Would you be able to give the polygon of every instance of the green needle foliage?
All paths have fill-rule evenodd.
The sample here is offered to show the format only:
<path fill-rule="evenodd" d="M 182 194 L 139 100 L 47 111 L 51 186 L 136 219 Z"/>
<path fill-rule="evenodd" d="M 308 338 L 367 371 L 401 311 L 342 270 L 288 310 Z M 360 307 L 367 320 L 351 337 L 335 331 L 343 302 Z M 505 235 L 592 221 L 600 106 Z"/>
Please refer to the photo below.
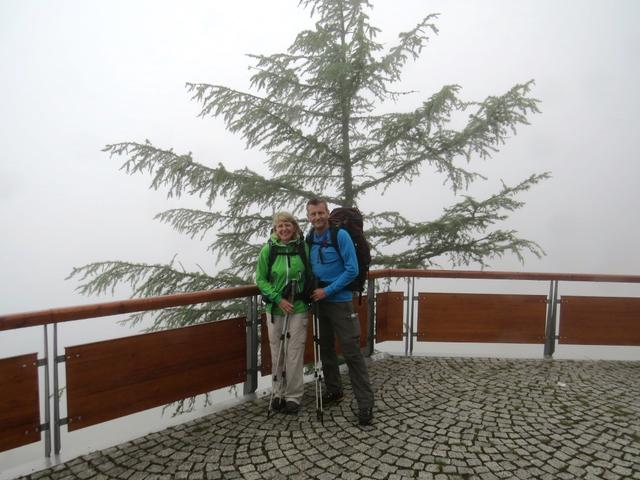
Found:
<path fill-rule="evenodd" d="M 467 189 L 472 182 L 484 177 L 465 168 L 472 158 L 487 159 L 537 110 L 539 101 L 529 96 L 533 81 L 516 85 L 504 94 L 468 102 L 459 97 L 460 85 L 446 85 L 409 112 L 379 113 L 380 107 L 412 92 L 393 91 L 407 61 L 417 59 L 431 34 L 437 34 L 436 15 L 427 15 L 411 31 L 400 33 L 396 44 L 387 49 L 375 40 L 379 30 L 368 22 L 369 0 L 300 0 L 300 6 L 310 9 L 316 28 L 300 32 L 286 52 L 269 55 L 251 55 L 253 62 L 250 93 L 212 84 L 186 84 L 201 109 L 200 117 L 222 117 L 227 129 L 243 137 L 248 148 L 263 151 L 270 176 L 263 176 L 249 169 L 227 170 L 223 164 L 211 165 L 195 161 L 190 153 L 180 154 L 148 143 L 124 142 L 104 147 L 111 156 L 122 158 L 124 172 L 150 174 L 152 188 L 166 190 L 168 197 L 195 196 L 203 201 L 203 210 L 175 209 L 160 213 L 155 218 L 192 237 L 215 236 L 208 249 L 219 258 L 228 259 L 231 266 L 214 273 L 186 271 L 173 260 L 168 265 L 149 265 L 115 261 L 95 263 L 74 269 L 69 276 L 79 278 L 83 294 L 102 294 L 123 283 L 132 285 L 136 297 L 209 289 L 252 283 L 255 261 L 270 228 L 269 212 L 287 208 L 303 218 L 306 199 L 320 194 L 336 205 L 361 207 L 368 221 L 367 233 L 374 250 L 373 265 L 383 267 L 426 268 L 444 260 L 455 266 L 474 262 L 484 266 L 493 258 L 514 253 L 521 261 L 526 253 L 544 254 L 535 242 L 519 238 L 516 231 L 499 229 L 495 225 L 524 204 L 515 198 L 546 177 L 546 173 L 533 175 L 480 201 L 465 195 L 460 202 L 444 210 L 440 218 L 415 222 L 407 220 L 401 212 L 370 212 L 361 200 L 368 194 L 381 193 L 395 183 L 409 184 L 428 171 L 442 175 L 445 184 L 456 193 Z M 182 325 L 231 315 L 235 307 L 230 304 L 168 310 L 155 319 L 154 328 Z M 467 119 L 458 129 L 451 126 L 461 118 Z M 131 318 L 139 322 L 143 314 Z"/>

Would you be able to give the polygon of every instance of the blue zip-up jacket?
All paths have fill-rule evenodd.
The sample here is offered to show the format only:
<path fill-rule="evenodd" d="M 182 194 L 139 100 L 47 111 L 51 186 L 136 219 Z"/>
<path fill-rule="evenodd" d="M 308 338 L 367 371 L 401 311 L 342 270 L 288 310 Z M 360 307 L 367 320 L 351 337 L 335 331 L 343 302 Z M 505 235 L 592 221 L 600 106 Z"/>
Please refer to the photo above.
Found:
<path fill-rule="evenodd" d="M 330 227 L 324 232 L 319 236 L 313 230 L 310 252 L 310 262 L 314 275 L 327 286 L 323 287 L 327 297 L 323 300 L 332 303 L 347 302 L 352 300 L 353 292 L 345 287 L 351 283 L 358 275 L 359 271 L 355 248 L 350 236 L 344 229 L 338 229 L 337 237 L 339 253 L 331 243 Z"/>

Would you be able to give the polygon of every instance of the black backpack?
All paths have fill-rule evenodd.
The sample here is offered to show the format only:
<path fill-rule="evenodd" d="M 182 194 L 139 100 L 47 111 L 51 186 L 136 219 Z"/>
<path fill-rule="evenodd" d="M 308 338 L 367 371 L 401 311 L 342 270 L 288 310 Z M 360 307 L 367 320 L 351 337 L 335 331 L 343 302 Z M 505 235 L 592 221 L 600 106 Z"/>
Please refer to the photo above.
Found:
<path fill-rule="evenodd" d="M 363 216 L 359 209 L 352 207 L 336 207 L 329 215 L 331 242 L 334 247 L 342 259 L 337 238 L 339 229 L 344 229 L 350 236 L 355 248 L 359 271 L 358 275 L 346 288 L 355 292 L 359 292 L 361 298 L 367 278 L 371 261 L 371 255 L 370 246 L 365 237 L 364 232 Z M 307 238 L 308 244 L 312 243 L 313 233 L 312 229 Z"/>

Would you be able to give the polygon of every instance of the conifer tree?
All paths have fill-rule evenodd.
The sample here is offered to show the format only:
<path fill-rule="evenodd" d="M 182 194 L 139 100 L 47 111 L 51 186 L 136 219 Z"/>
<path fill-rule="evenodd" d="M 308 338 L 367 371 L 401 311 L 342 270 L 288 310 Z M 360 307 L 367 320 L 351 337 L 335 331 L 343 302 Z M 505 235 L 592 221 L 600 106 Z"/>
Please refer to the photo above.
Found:
<path fill-rule="evenodd" d="M 365 214 L 367 234 L 374 249 L 373 267 L 425 268 L 446 260 L 452 267 L 474 263 L 484 266 L 493 258 L 512 253 L 522 261 L 525 254 L 543 255 L 536 242 L 519 238 L 516 231 L 500 229 L 495 225 L 524 204 L 515 198 L 548 175 L 537 173 L 482 200 L 463 195 L 461 201 L 444 210 L 440 218 L 411 222 L 399 211 L 369 212 L 364 197 L 398 183 L 409 184 L 423 174 L 440 174 L 453 192 L 464 192 L 472 182 L 483 177 L 465 168 L 472 159 L 488 159 L 520 125 L 528 124 L 528 115 L 538 112 L 538 101 L 530 96 L 532 81 L 516 85 L 505 93 L 476 102 L 460 99 L 460 85 L 447 85 L 417 105 L 413 112 L 379 113 L 381 107 L 407 93 L 393 90 L 407 61 L 417 60 L 430 35 L 437 34 L 436 15 L 427 15 L 412 30 L 399 34 L 397 42 L 388 49 L 376 41 L 379 30 L 369 22 L 369 0 L 300 0 L 301 7 L 308 8 L 316 21 L 314 29 L 300 32 L 286 52 L 269 55 L 251 55 L 253 65 L 249 92 L 221 85 L 188 83 L 187 87 L 201 107 L 201 117 L 222 117 L 228 130 L 243 137 L 248 147 L 262 152 L 269 171 L 267 177 L 247 168 L 229 170 L 222 161 L 216 164 L 149 143 L 124 142 L 105 146 L 106 153 L 124 159 L 123 169 L 129 174 L 151 173 L 153 189 L 165 189 L 168 197 L 196 196 L 203 201 L 202 210 L 181 208 L 160 212 L 155 218 L 192 237 L 213 235 L 209 250 L 219 258 L 227 258 L 231 266 L 217 271 L 190 272 L 176 266 L 176 262 L 154 265 L 118 261 L 98 262 L 74 269 L 69 276 L 81 279 L 80 293 L 101 294 L 121 283 L 131 284 L 135 298 L 252 283 L 256 257 L 270 229 L 270 212 L 287 208 L 303 219 L 306 199 L 320 195 L 336 206 L 358 206 Z M 156 316 L 154 328 L 179 326 L 229 314 L 234 305 L 209 305 L 164 310 Z M 452 119 L 463 112 L 467 122 L 460 129 L 453 128 Z"/>

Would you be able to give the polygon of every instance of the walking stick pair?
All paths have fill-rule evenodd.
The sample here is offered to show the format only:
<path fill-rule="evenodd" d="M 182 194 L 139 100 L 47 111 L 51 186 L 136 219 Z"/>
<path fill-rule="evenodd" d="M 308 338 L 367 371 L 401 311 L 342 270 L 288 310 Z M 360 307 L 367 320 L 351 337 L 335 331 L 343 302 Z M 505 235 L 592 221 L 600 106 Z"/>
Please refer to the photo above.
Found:
<path fill-rule="evenodd" d="M 320 352 L 319 306 L 318 302 L 313 302 L 312 307 L 312 320 L 314 364 L 315 397 L 316 417 L 323 424 L 322 384 L 322 364 Z M 286 360 L 288 345 L 289 334 L 288 330 L 289 324 L 289 316 L 288 312 L 285 316 L 281 333 L 275 372 L 273 378 L 273 385 L 270 398 L 267 417 L 272 413 L 273 400 L 275 392 L 275 384 L 280 381 L 283 388 L 286 387 Z M 295 298 L 296 282 L 292 282 L 292 286 L 290 296 L 290 302 L 293 303 Z M 285 358 L 285 364 L 279 380 L 278 373 L 281 358 Z M 315 286 L 317 289 L 317 280 L 315 280 Z"/>
<path fill-rule="evenodd" d="M 267 416 L 269 417 L 273 410 L 273 401 L 275 393 L 275 385 L 280 382 L 283 392 L 286 387 L 286 360 L 288 349 L 288 342 L 290 335 L 288 331 L 290 314 L 286 312 L 279 341 L 278 355 L 276 361 L 276 367 L 273 373 L 272 391 L 271 392 Z M 287 299 L 290 303 L 294 304 L 297 282 L 293 280 L 290 285 L 290 291 Z M 278 379 L 278 370 L 279 372 L 281 357 L 284 361 L 284 363 L 281 376 Z"/>

